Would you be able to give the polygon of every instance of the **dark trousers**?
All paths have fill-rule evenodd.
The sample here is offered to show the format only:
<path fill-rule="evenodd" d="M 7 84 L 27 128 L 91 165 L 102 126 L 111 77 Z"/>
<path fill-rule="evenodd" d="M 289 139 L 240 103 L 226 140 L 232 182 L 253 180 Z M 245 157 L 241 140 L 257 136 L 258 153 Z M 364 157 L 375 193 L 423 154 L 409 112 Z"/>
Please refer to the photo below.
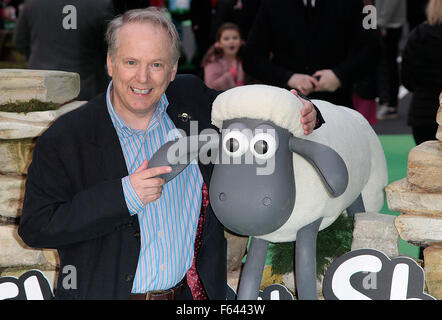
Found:
<path fill-rule="evenodd" d="M 190 289 L 187 285 L 185 289 L 182 293 L 178 298 L 177 300 L 193 300 L 193 297 Z"/>
<path fill-rule="evenodd" d="M 386 36 L 381 36 L 381 61 L 379 66 L 378 77 L 379 103 L 382 104 L 387 104 L 391 107 L 397 108 L 398 102 L 398 95 L 400 83 L 399 70 L 397 59 L 399 52 L 399 43 L 402 33 L 402 27 L 397 28 L 387 28 Z"/>
<path fill-rule="evenodd" d="M 426 141 L 435 140 L 436 140 L 436 134 L 438 126 L 438 125 L 435 121 L 434 124 L 423 125 L 417 126 L 412 126 L 412 134 L 415 141 L 416 145 L 418 145 Z"/>

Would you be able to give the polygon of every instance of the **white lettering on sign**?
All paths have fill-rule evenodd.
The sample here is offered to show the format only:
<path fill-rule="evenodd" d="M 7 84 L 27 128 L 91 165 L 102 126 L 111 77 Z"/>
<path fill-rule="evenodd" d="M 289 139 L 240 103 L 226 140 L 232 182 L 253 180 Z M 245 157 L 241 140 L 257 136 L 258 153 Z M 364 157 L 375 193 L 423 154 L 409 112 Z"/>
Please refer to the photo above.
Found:
<path fill-rule="evenodd" d="M 30 270 L 21 275 L 19 278 L 10 276 L 0 277 L 0 300 L 4 300 L 8 299 L 15 300 L 48 300 L 53 298 L 52 290 L 48 280 L 42 272 L 38 270 Z"/>
<path fill-rule="evenodd" d="M 331 263 L 325 274 L 323 284 L 323 292 L 325 299 L 330 300 L 434 300 L 434 297 L 424 293 L 424 287 L 425 277 L 423 269 L 412 259 L 407 257 L 398 257 L 391 259 L 381 252 L 373 249 L 361 249 L 348 252 Z"/>

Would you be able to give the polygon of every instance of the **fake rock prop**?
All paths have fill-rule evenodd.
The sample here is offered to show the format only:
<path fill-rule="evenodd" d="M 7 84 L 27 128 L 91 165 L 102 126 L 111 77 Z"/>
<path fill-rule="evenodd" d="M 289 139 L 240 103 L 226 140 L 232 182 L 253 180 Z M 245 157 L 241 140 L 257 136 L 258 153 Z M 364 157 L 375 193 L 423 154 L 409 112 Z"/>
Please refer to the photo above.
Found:
<path fill-rule="evenodd" d="M 436 135 L 436 140 L 427 141 L 415 147 L 410 151 L 408 159 L 407 177 L 391 183 L 386 189 L 388 209 L 402 213 L 395 220 L 395 225 L 402 239 L 416 245 L 427 247 L 424 251 L 424 267 L 426 278 L 426 283 L 430 294 L 438 299 L 442 299 L 442 270 L 440 262 L 442 258 L 442 138 L 441 132 L 442 118 L 442 92 L 439 98 L 440 105 L 435 119 L 439 126 Z"/>
<path fill-rule="evenodd" d="M 55 250 L 41 250 L 28 248 L 21 240 L 17 233 L 16 219 L 20 217 L 27 171 L 32 158 L 35 141 L 52 123 L 59 116 L 83 105 L 85 101 L 72 101 L 78 95 L 80 86 L 79 74 L 59 71 L 1 69 L 0 74 L 0 105 L 7 103 L 20 101 L 26 103 L 33 99 L 45 102 L 55 102 L 60 108 L 53 110 L 24 112 L 0 111 L 0 277 L 11 276 L 18 277 L 30 269 L 37 268 L 44 271 L 53 285 L 56 278 L 56 269 L 58 262 L 58 257 Z"/>
<path fill-rule="evenodd" d="M 389 257 L 395 257 L 399 255 L 398 245 L 399 235 L 395 227 L 394 222 L 395 217 L 391 215 L 377 213 L 365 212 L 363 213 L 357 213 L 354 218 L 353 243 L 352 241 L 351 251 L 355 250 L 369 248 L 375 249 L 384 252 Z"/>
<path fill-rule="evenodd" d="M 60 71 L 17 69 L 3 69 L 0 73 L 0 99 L 0 105 L 7 102 L 24 101 L 28 101 L 32 99 L 37 99 L 44 102 L 51 102 L 63 104 L 74 99 L 78 96 L 80 89 L 80 79 L 79 74 L 75 73 Z"/>

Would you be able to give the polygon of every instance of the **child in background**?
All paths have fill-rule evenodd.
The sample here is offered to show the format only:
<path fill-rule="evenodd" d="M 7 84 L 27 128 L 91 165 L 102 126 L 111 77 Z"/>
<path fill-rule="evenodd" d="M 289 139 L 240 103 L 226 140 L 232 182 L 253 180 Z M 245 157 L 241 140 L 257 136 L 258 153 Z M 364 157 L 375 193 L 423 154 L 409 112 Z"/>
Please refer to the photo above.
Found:
<path fill-rule="evenodd" d="M 233 23 L 227 22 L 220 26 L 216 35 L 216 42 L 208 51 L 204 57 L 202 63 L 204 70 L 204 79 L 207 86 L 216 90 L 226 90 L 238 86 L 244 85 L 245 75 L 242 65 L 241 59 L 238 54 L 239 51 L 243 44 L 240 34 L 239 27 Z"/>

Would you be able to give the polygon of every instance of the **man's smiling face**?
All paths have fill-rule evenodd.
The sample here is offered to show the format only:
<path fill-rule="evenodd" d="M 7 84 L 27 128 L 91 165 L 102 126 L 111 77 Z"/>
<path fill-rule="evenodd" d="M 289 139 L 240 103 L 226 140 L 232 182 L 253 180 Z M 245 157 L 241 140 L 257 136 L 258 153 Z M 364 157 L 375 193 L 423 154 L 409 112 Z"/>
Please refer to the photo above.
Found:
<path fill-rule="evenodd" d="M 170 82 L 174 80 L 177 70 L 177 62 L 174 63 L 172 58 L 171 41 L 166 31 L 161 28 L 150 23 L 130 23 L 122 26 L 120 31 L 118 45 L 112 58 L 108 53 L 107 62 L 108 71 L 113 80 L 113 84 L 112 103 L 117 113 L 125 120 L 136 118 L 145 117 L 150 120 L 155 108 L 155 105 L 167 88 Z"/>

